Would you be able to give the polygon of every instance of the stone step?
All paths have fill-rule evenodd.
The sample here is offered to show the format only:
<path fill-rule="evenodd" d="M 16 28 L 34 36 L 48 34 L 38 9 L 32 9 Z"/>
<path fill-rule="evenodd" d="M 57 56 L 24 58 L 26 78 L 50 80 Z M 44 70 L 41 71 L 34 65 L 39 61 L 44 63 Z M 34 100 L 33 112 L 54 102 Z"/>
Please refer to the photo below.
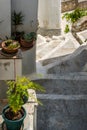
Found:
<path fill-rule="evenodd" d="M 37 43 L 36 41 L 37 45 L 37 52 L 44 48 L 46 46 L 52 41 L 55 41 L 56 40 L 60 42 L 65 40 L 65 37 L 63 35 L 57 36 L 52 36 L 52 38 L 46 37 L 43 36 L 38 34 L 37 37 Z"/>
<path fill-rule="evenodd" d="M 66 58 L 64 57 L 67 57 L 69 55 L 70 55 L 70 54 L 67 55 L 59 56 L 59 57 L 47 58 L 49 59 L 39 60 L 39 61 L 43 67 L 56 62 L 57 61 L 61 61 L 62 58 L 62 60 Z"/>
<path fill-rule="evenodd" d="M 44 44 L 40 50 L 37 50 L 37 59 L 41 59 L 45 56 L 49 55 L 51 52 L 52 54 L 52 52 L 60 43 L 60 41 L 58 40 L 53 41 L 55 40 L 52 41 Z"/>
<path fill-rule="evenodd" d="M 87 46 L 85 45 L 81 45 L 80 47 L 76 49 L 73 53 L 70 54 L 57 57 L 51 58 L 46 59 L 37 61 L 36 66 L 37 64 L 37 73 L 41 73 L 45 72 L 43 73 L 54 74 L 65 74 L 69 73 L 82 72 L 87 72 L 87 63 L 86 65 L 87 61 L 87 57 L 86 59 L 87 55 Z"/>
<path fill-rule="evenodd" d="M 52 73 L 56 74 L 61 73 L 59 74 L 64 73 L 62 74 L 66 73 L 79 72 L 86 72 L 87 70 L 87 64 L 86 66 L 87 61 L 86 56 L 87 58 L 87 46 L 85 45 L 83 46 L 81 46 L 75 51 L 70 55 L 68 55 L 64 57 L 59 60 L 58 60 L 53 63 L 46 65 L 45 68 L 47 71 L 47 73 L 54 74 Z"/>
<path fill-rule="evenodd" d="M 44 46 L 43 43 L 41 47 L 38 51 L 38 43 L 37 46 L 37 53 L 36 51 L 37 60 L 47 59 L 50 58 L 64 55 L 72 53 L 74 50 L 80 46 L 78 42 L 76 40 L 72 35 L 71 33 L 68 34 L 63 37 L 65 38 L 61 40 L 61 37 L 58 39 L 54 37 L 53 39 L 57 39 L 55 40 L 49 40 L 51 41 L 46 44 L 46 42 Z"/>
<path fill-rule="evenodd" d="M 87 93 L 87 74 L 85 73 L 76 73 L 78 74 L 74 74 L 60 75 L 62 76 L 58 75 L 45 75 L 41 78 L 33 79 L 36 83 L 38 83 L 43 86 L 44 86 L 44 87 L 46 91 L 44 94 L 56 94 L 61 95 L 59 94 L 70 95 L 86 95 Z"/>
<path fill-rule="evenodd" d="M 87 74 L 80 74 L 82 75 L 77 74 L 80 75 L 75 77 L 71 76 L 72 77 L 68 76 L 68 78 L 65 74 L 65 79 L 62 75 L 60 78 L 60 79 L 56 76 L 55 75 L 48 76 L 49 78 L 46 77 L 42 79 L 38 79 L 34 81 L 45 87 L 46 91 L 46 93 L 38 93 L 37 96 L 43 104 L 42 106 L 38 106 L 37 113 L 37 129 L 40 130 L 71 130 L 86 130 L 87 126 Z M 51 77 L 53 76 L 53 78 Z"/>
<path fill-rule="evenodd" d="M 86 130 L 87 126 L 87 95 L 63 95 L 47 94 L 45 95 L 38 95 L 38 96 L 42 102 L 43 104 L 43 106 L 39 106 L 38 108 L 37 115 L 37 129 L 40 130 Z"/>
<path fill-rule="evenodd" d="M 83 31 L 81 31 L 76 33 L 78 37 L 82 42 L 82 44 L 87 44 L 87 29 Z"/>

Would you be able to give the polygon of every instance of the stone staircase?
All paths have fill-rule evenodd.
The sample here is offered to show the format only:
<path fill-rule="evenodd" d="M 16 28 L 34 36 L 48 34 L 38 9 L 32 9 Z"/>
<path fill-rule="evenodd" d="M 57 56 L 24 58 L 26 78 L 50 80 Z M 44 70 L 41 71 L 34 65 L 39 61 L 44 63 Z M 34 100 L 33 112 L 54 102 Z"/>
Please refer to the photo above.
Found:
<path fill-rule="evenodd" d="M 46 73 L 45 71 L 47 66 L 51 67 L 50 66 L 51 63 L 55 64 L 56 61 L 60 61 L 60 60 L 65 58 L 68 55 L 74 52 L 80 45 L 77 41 L 73 36 L 71 33 L 67 33 L 69 34 L 58 36 L 54 36 L 51 38 L 46 37 L 48 38 L 46 38 L 39 35 L 38 36 L 37 44 L 36 49 L 37 47 L 36 54 L 37 69 L 37 73 L 41 73 L 42 70 L 42 73 Z"/>
<path fill-rule="evenodd" d="M 80 46 L 78 42 L 76 40 L 71 33 L 67 33 L 69 34 L 58 36 L 54 36 L 51 38 L 44 38 L 40 36 L 38 35 L 37 47 L 36 56 L 37 61 L 39 60 L 46 59 L 54 57 L 56 57 L 72 53 L 74 50 Z M 42 38 L 42 42 L 39 41 L 41 41 L 41 37 Z"/>
<path fill-rule="evenodd" d="M 87 45 L 80 45 L 72 35 L 71 33 L 70 33 L 63 37 L 64 38 L 60 41 L 62 42 L 57 42 L 60 38 L 58 37 L 54 37 L 56 38 L 56 43 L 51 39 L 46 39 L 46 41 L 44 37 L 44 43 L 39 43 L 36 48 L 39 48 L 39 52 L 37 49 L 37 73 L 36 77 L 31 78 L 36 82 L 40 84 L 45 87 L 46 91 L 45 93 L 38 93 L 37 96 L 42 102 L 44 106 L 38 106 L 37 111 L 37 130 L 71 130 L 86 130 L 87 126 L 87 75 Z M 52 48 L 51 44 L 56 44 L 52 46 L 55 48 Z M 45 43 L 46 45 L 43 44 Z"/>

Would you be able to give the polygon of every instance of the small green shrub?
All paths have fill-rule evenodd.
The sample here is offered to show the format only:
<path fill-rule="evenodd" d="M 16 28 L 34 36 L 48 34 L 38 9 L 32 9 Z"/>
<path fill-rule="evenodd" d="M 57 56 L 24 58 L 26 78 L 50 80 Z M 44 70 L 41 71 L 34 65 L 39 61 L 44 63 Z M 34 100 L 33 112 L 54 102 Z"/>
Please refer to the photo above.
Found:
<path fill-rule="evenodd" d="M 15 10 L 12 14 L 12 25 L 14 25 L 14 29 L 16 29 L 14 31 L 15 33 L 18 32 L 18 27 L 19 25 L 23 25 L 24 18 L 24 14 L 23 16 L 22 12 L 18 12 L 18 14 Z"/>
<path fill-rule="evenodd" d="M 65 13 L 62 18 L 66 18 L 66 20 L 71 22 L 72 23 L 76 22 L 78 19 L 82 17 L 87 15 L 87 10 L 85 10 L 77 8 L 78 9 L 76 9 L 70 13 Z"/>
<path fill-rule="evenodd" d="M 16 26 L 16 25 L 20 25 L 23 24 L 24 17 L 22 13 L 22 12 L 17 13 L 15 10 L 12 14 L 12 24 Z"/>
<path fill-rule="evenodd" d="M 9 49 L 13 49 L 19 47 L 20 47 L 20 45 L 18 41 L 14 41 L 14 40 L 9 39 L 5 41 L 4 40 L 5 46 L 5 47 Z"/>
<path fill-rule="evenodd" d="M 65 27 L 65 28 L 64 32 L 67 33 L 70 31 L 68 23 Z"/>
<path fill-rule="evenodd" d="M 8 86 L 7 95 L 9 106 L 11 110 L 15 113 L 16 113 L 20 110 L 22 106 L 25 102 L 24 99 L 27 98 L 28 100 L 29 97 L 34 98 L 32 94 L 29 95 L 28 90 L 29 89 L 31 89 L 44 92 L 45 91 L 43 87 L 38 84 L 37 84 L 33 82 L 29 79 L 26 77 L 16 77 L 18 78 L 14 81 L 8 81 L 6 82 Z"/>
<path fill-rule="evenodd" d="M 31 40 L 35 41 L 36 39 L 36 33 L 34 32 L 29 32 L 31 33 L 27 33 L 23 35 L 23 39 L 26 41 L 33 41 Z"/>

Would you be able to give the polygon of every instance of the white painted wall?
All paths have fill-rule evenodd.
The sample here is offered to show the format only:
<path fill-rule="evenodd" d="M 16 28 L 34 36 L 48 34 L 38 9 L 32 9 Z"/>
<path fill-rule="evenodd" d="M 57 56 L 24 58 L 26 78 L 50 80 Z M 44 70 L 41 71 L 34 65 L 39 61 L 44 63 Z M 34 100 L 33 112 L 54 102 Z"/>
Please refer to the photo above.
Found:
<path fill-rule="evenodd" d="M 19 12 L 21 11 L 25 17 L 24 18 L 24 24 L 21 29 L 22 30 L 26 31 L 24 32 L 36 31 L 37 29 L 38 18 L 37 18 L 38 4 L 38 0 L 12 0 L 12 11 L 16 10 L 14 11 Z"/>
<path fill-rule="evenodd" d="M 21 76 L 22 74 L 22 61 L 23 60 L 14 58 L 12 59 L 1 59 L 1 56 L 0 59 L 0 72 L 1 76 L 0 74 L 0 80 L 15 80 L 15 76 Z"/>
<path fill-rule="evenodd" d="M 37 31 L 38 17 L 38 0 L 12 0 L 12 13 L 15 9 L 16 12 L 20 12 L 21 11 L 23 13 L 24 17 L 24 25 L 20 28 L 21 30 L 26 32 Z M 33 48 L 27 51 L 23 52 L 22 67 L 22 74 L 24 75 L 28 74 L 33 73 L 36 71 L 36 47 L 34 46 Z"/>
<path fill-rule="evenodd" d="M 39 0 L 38 9 L 38 13 L 39 27 L 47 29 L 60 29 L 61 23 L 61 0 Z"/>
<path fill-rule="evenodd" d="M 36 72 L 36 46 L 35 46 L 29 50 L 23 51 L 22 54 L 22 74 L 25 75 L 26 75 Z"/>
<path fill-rule="evenodd" d="M 0 21 L 2 21 L 2 23 L 0 23 L 0 37 L 3 38 L 6 36 L 8 36 L 9 37 L 11 33 L 11 1 L 9 0 L 0 0 Z"/>

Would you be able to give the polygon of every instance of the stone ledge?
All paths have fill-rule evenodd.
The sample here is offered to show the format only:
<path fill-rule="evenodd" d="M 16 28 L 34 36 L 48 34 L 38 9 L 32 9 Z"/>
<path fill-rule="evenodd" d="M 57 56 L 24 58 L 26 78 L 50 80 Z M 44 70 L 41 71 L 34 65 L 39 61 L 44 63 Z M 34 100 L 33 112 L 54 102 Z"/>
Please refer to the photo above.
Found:
<path fill-rule="evenodd" d="M 43 99 L 54 100 L 87 100 L 87 95 L 66 95 L 52 94 L 37 94 L 37 96 L 39 99 Z"/>
<path fill-rule="evenodd" d="M 38 28 L 37 34 L 38 33 L 39 35 L 39 33 L 44 36 L 47 36 L 52 37 L 53 35 L 57 36 L 61 34 L 61 29 L 50 29 Z"/>

